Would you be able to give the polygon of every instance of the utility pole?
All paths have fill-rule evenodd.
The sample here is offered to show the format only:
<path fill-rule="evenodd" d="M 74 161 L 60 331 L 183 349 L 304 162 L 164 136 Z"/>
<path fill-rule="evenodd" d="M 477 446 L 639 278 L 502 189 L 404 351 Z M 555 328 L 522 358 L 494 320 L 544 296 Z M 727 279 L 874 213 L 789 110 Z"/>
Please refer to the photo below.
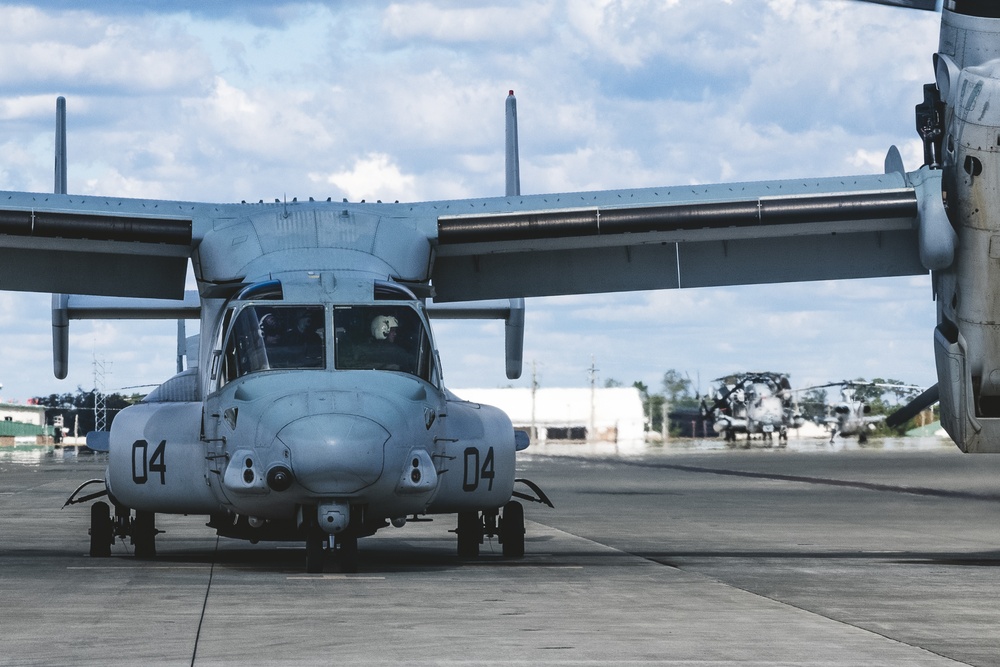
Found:
<path fill-rule="evenodd" d="M 537 442 L 536 413 L 536 394 L 538 387 L 536 364 L 535 360 L 532 360 L 532 371 L 531 394 L 531 412 L 530 435 L 532 442 Z"/>
<path fill-rule="evenodd" d="M 111 371 L 106 370 L 106 366 L 110 366 L 110 363 L 106 364 L 103 359 L 99 360 L 95 354 L 93 362 L 94 370 L 94 405 L 95 427 L 95 431 L 107 431 L 107 416 L 105 386 L 105 375 Z"/>
<path fill-rule="evenodd" d="M 592 354 L 592 362 L 589 370 L 590 390 L 590 407 L 589 422 L 587 436 L 587 441 L 590 442 L 596 440 L 595 426 L 596 398 L 596 370 L 594 357 Z"/>

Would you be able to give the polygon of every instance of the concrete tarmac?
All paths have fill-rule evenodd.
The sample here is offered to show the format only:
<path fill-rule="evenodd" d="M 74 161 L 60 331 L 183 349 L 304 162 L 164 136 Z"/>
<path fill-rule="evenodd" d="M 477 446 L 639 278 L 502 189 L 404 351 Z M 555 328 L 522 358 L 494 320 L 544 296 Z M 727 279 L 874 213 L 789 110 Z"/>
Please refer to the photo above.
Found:
<path fill-rule="evenodd" d="M 362 541 L 359 573 L 305 575 L 302 545 L 219 540 L 200 517 L 158 516 L 157 559 L 134 560 L 129 544 L 118 543 L 106 560 L 88 557 L 88 506 L 59 507 L 80 482 L 102 475 L 104 458 L 49 448 L 4 448 L 0 458 L 0 665 L 526 664 L 809 665 L 1000 665 L 1000 456 L 961 454 L 954 446 L 936 441 L 874 441 L 868 446 L 814 440 L 772 448 L 729 449 L 720 443 L 678 441 L 664 447 L 622 449 L 567 445 L 530 448 L 520 460 L 518 475 L 538 482 L 557 506 L 528 505 L 525 559 L 504 560 L 498 544 L 484 543 L 479 560 L 461 560 L 455 555 L 454 516 L 385 530 Z"/>

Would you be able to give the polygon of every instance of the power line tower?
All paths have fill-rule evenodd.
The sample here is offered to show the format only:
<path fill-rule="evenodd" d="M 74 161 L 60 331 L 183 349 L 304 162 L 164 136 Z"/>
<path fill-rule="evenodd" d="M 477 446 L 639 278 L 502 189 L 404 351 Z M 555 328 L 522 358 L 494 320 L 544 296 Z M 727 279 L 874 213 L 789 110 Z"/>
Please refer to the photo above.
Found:
<path fill-rule="evenodd" d="M 102 359 L 97 359 L 96 354 L 93 361 L 94 373 L 94 405 L 95 427 L 95 431 L 107 431 L 107 415 L 105 385 L 106 374 L 110 374 L 110 367 L 112 362 L 106 362 Z"/>

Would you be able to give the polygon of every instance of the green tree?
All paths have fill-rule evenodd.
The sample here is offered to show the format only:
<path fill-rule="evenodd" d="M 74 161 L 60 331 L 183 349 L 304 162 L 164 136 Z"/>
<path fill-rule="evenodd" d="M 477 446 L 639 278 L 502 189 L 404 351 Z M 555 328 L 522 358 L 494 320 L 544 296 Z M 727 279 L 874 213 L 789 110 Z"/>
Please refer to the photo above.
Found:
<path fill-rule="evenodd" d="M 682 374 L 673 368 L 664 373 L 662 382 L 664 391 L 664 396 L 672 409 L 697 407 L 698 401 L 692 389 L 692 384 L 690 379 L 686 374 Z"/>
<path fill-rule="evenodd" d="M 640 381 L 636 381 L 631 385 L 639 391 L 643 406 L 647 429 L 652 432 L 659 433 L 662 429 L 664 396 L 660 394 L 651 394 L 647 385 Z"/>
<path fill-rule="evenodd" d="M 52 424 L 57 417 L 61 417 L 65 428 L 69 428 L 71 433 L 76 429 L 81 436 L 95 430 L 95 390 L 88 391 L 78 387 L 76 393 L 52 394 L 45 397 L 34 397 L 37 404 L 46 407 L 45 416 L 47 424 Z M 141 399 L 138 394 L 127 397 L 117 393 L 105 395 L 107 426 L 108 430 L 118 412 Z"/>
<path fill-rule="evenodd" d="M 797 398 L 797 403 L 802 414 L 805 418 L 812 421 L 821 420 L 827 416 L 828 395 L 825 388 L 811 388 L 800 393 Z"/>

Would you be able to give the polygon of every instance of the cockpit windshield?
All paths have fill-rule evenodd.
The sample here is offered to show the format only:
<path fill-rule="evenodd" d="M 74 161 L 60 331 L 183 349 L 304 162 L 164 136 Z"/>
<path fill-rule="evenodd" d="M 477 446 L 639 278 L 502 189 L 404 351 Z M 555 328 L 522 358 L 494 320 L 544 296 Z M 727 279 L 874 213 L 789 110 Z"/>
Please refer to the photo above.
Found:
<path fill-rule="evenodd" d="M 228 331 L 221 356 L 221 385 L 259 371 L 285 369 L 327 369 L 327 308 L 321 305 L 280 305 L 263 302 L 255 302 L 230 310 L 222 329 Z M 332 320 L 335 333 L 334 368 L 338 370 L 382 370 L 403 372 L 436 383 L 433 349 L 423 320 L 417 309 L 411 305 L 397 303 L 333 306 Z"/>
<path fill-rule="evenodd" d="M 259 304 L 245 307 L 240 311 L 234 323 L 226 345 L 224 374 L 227 381 L 237 378 L 252 372 L 271 369 L 320 369 L 325 367 L 325 325 L 324 308 L 320 306 L 276 306 Z"/>
<path fill-rule="evenodd" d="M 393 370 L 412 374 L 429 380 L 432 355 L 430 342 L 420 317 L 414 308 L 404 305 L 383 304 L 371 306 L 339 306 L 334 309 L 334 323 L 336 331 L 335 368 L 345 370 Z"/>

